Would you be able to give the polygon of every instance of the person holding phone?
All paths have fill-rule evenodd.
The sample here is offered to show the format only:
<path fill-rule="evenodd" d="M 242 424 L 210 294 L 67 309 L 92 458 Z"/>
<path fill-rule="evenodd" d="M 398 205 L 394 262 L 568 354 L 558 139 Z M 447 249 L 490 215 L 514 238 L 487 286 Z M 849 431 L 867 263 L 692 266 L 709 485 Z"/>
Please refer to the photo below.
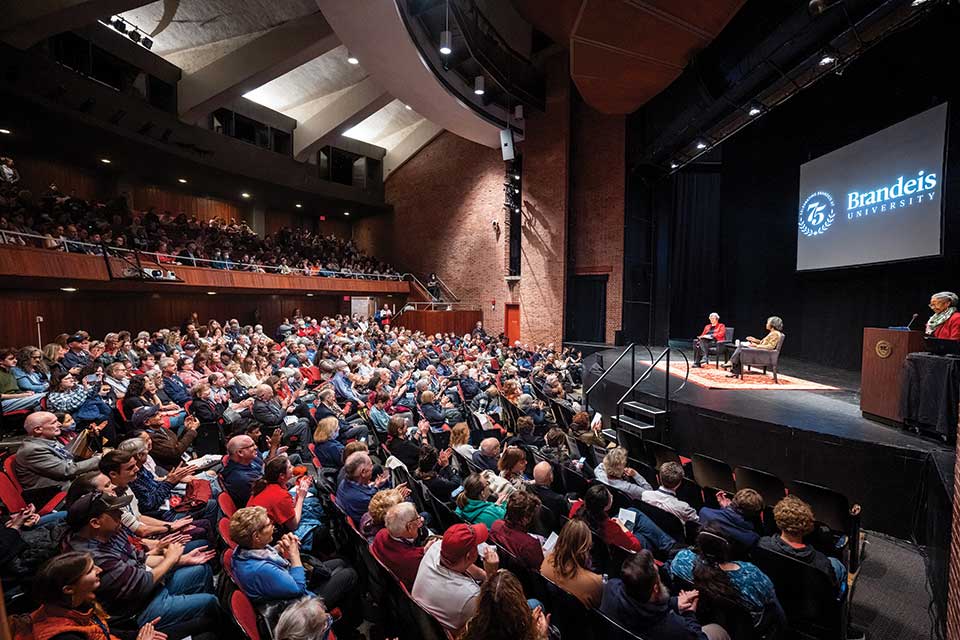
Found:
<path fill-rule="evenodd" d="M 111 415 L 110 409 L 100 396 L 102 371 L 99 376 L 96 372 L 84 374 L 79 383 L 77 377 L 68 372 L 54 374 L 51 379 L 50 390 L 47 397 L 48 410 L 72 414 L 81 426 L 95 421 L 109 420 Z"/>

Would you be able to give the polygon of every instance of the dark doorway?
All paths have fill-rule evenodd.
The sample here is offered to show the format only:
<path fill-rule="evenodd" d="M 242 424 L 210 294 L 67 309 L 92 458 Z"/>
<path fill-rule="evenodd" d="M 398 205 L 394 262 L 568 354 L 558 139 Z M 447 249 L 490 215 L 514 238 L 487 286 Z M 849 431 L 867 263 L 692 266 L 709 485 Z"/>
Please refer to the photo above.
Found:
<path fill-rule="evenodd" d="M 606 296 L 608 275 L 577 275 L 570 279 L 567 292 L 566 309 L 566 341 L 575 341 L 605 343 L 606 323 Z"/>

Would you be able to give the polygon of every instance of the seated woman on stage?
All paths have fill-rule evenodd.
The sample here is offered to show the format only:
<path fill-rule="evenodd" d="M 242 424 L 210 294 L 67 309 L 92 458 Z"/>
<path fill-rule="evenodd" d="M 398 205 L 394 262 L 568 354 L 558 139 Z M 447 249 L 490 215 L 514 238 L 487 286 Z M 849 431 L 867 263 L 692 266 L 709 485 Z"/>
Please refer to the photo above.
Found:
<path fill-rule="evenodd" d="M 927 320 L 925 334 L 941 339 L 960 340 L 960 314 L 957 310 L 958 297 L 956 293 L 946 291 L 934 294 L 931 298 L 929 306 L 935 313 Z"/>
<path fill-rule="evenodd" d="M 719 315 L 714 312 L 709 314 L 709 322 L 704 328 L 699 336 L 694 339 L 694 367 L 700 367 L 707 363 L 707 358 L 710 347 L 725 340 L 726 329 L 724 324 L 719 322 Z"/>
<path fill-rule="evenodd" d="M 743 349 L 756 349 L 773 350 L 777 348 L 782 337 L 782 332 L 783 324 L 782 319 L 776 316 L 773 316 L 767 319 L 766 328 L 769 333 L 761 340 L 751 336 L 746 337 L 747 344 L 741 343 L 731 357 L 727 363 L 720 365 L 725 368 L 730 368 L 731 372 L 727 377 L 734 377 L 740 374 L 740 354 Z"/>

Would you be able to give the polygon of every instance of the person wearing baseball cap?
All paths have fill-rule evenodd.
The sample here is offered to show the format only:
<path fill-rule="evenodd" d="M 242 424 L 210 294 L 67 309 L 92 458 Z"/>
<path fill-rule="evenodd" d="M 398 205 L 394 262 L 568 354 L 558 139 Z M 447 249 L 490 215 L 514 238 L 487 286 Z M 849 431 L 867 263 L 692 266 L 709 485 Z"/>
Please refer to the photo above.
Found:
<path fill-rule="evenodd" d="M 131 495 L 117 496 L 97 491 L 78 497 L 68 509 L 67 522 L 70 529 L 65 541 L 66 550 L 89 553 L 102 573 L 97 598 L 114 623 L 121 621 L 132 621 L 139 626 L 160 618 L 156 630 L 178 637 L 217 629 L 220 613 L 218 600 L 213 594 L 212 570 L 208 564 L 216 552 L 203 547 L 184 553 L 184 544 L 172 541 L 161 550 L 148 552 L 133 545 L 121 521 L 122 509 L 130 503 Z"/>
<path fill-rule="evenodd" d="M 474 565 L 479 555 L 478 545 L 487 541 L 488 531 L 485 525 L 456 524 L 447 529 L 439 543 L 432 544 L 426 551 L 419 567 L 411 595 L 422 607 L 440 621 L 443 626 L 452 631 L 460 630 L 475 612 L 480 591 L 479 583 L 498 570 L 499 560 L 495 547 L 491 545 L 485 546 L 483 558 L 483 570 Z"/>
<path fill-rule="evenodd" d="M 81 333 L 77 333 L 67 338 L 68 351 L 63 358 L 63 365 L 68 369 L 83 368 L 91 363 L 91 357 L 87 349 L 89 345 L 89 338 Z"/>

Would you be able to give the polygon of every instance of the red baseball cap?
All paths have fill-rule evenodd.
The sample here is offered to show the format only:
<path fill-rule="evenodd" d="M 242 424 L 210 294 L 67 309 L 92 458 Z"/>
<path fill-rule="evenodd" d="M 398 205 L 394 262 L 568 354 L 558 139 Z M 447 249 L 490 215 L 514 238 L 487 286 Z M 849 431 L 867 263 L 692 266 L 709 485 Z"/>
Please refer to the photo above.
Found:
<path fill-rule="evenodd" d="M 475 549 L 477 545 L 487 540 L 488 532 L 486 525 L 482 524 L 455 524 L 446 530 L 442 539 L 440 554 L 442 559 L 449 563 L 455 563 L 461 560 L 471 548 Z"/>

